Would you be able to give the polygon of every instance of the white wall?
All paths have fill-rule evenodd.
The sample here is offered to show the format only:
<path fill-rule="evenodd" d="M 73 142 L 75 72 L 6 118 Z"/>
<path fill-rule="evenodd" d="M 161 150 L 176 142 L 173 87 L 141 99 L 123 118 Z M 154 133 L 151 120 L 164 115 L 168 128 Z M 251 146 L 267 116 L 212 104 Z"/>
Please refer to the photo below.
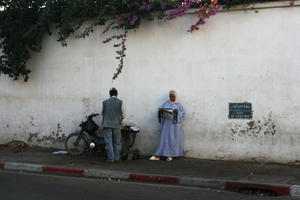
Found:
<path fill-rule="evenodd" d="M 211 159 L 240 160 L 254 160 L 286 162 L 300 159 L 300 76 L 300 63 L 299 59 L 300 45 L 300 6 L 291 8 L 285 7 L 258 9 L 258 13 L 249 10 L 223 11 L 211 18 L 205 26 L 191 34 L 186 31 L 196 18 L 193 14 L 168 22 L 156 21 L 143 23 L 140 29 L 129 33 L 127 44 L 127 55 L 123 72 L 115 82 L 111 79 L 117 64 L 112 44 L 102 44 L 103 36 L 100 30 L 89 38 L 80 40 L 73 38 L 68 39 L 68 48 L 63 48 L 56 40 L 55 36 L 45 36 L 42 53 L 34 54 L 28 64 L 32 70 L 29 82 L 14 81 L 5 76 L 0 76 L 0 144 L 15 140 L 22 140 L 31 144 L 50 147 L 63 147 L 63 141 L 66 135 L 79 129 L 78 125 L 88 113 L 101 111 L 101 102 L 108 97 L 108 90 L 113 86 L 119 90 L 119 97 L 125 101 L 126 115 L 126 123 L 134 123 L 142 129 L 135 146 L 144 154 L 153 154 L 159 140 L 159 127 L 156 117 L 157 108 L 168 98 L 168 91 L 174 89 L 178 91 L 179 99 L 186 111 L 186 117 L 183 123 L 186 156 Z M 252 102 L 254 120 L 236 120 L 228 119 L 228 103 L 233 102 Z M 266 7 L 272 7 L 279 4 L 273 3 Z"/>

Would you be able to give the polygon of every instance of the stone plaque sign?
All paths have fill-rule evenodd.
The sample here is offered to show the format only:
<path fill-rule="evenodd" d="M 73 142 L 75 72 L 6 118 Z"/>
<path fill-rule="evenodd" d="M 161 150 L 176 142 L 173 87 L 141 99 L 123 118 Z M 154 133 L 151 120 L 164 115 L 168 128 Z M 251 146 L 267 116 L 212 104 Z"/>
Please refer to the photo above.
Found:
<path fill-rule="evenodd" d="M 252 107 L 251 103 L 229 103 L 229 119 L 252 119 Z"/>

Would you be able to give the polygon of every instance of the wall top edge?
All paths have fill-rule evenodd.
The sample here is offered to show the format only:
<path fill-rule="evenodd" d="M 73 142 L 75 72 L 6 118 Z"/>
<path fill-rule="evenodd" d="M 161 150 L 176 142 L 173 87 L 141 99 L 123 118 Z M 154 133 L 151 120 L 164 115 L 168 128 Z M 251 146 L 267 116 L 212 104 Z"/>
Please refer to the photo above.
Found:
<path fill-rule="evenodd" d="M 234 6 L 228 10 L 229 9 L 220 9 L 223 11 L 243 10 L 256 9 L 276 8 L 281 7 L 290 7 L 290 1 L 272 1 L 270 2 L 265 2 L 259 3 L 247 4 Z M 294 6 L 300 6 L 300 0 L 295 0 L 294 2 Z"/>
<path fill-rule="evenodd" d="M 279 8 L 290 7 L 290 1 L 288 0 L 284 0 L 286 1 L 273 1 L 257 3 L 247 4 L 232 6 L 230 9 L 222 8 L 219 9 L 218 12 L 225 12 L 245 10 L 262 9 Z M 294 6 L 292 7 L 296 7 L 300 6 L 300 0 L 294 0 Z M 188 11 L 187 10 L 187 14 L 194 14 L 194 11 L 197 9 L 192 9 Z"/>

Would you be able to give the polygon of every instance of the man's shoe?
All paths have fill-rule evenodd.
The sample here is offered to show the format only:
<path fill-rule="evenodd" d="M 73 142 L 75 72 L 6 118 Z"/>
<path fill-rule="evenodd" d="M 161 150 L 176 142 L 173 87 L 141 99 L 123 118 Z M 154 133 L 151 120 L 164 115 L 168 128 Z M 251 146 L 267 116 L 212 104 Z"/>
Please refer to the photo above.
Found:
<path fill-rule="evenodd" d="M 111 160 L 107 160 L 104 162 L 111 164 L 112 164 L 116 161 Z"/>
<path fill-rule="evenodd" d="M 116 162 L 114 163 L 119 164 L 120 163 L 120 159 L 114 161 Z"/>

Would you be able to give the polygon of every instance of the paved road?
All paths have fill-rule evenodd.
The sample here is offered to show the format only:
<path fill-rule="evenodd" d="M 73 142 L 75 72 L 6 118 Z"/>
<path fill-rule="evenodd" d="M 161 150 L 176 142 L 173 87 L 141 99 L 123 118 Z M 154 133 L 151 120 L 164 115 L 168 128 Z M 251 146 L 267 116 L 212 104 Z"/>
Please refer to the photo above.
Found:
<path fill-rule="evenodd" d="M 139 183 L 123 182 L 95 179 L 90 179 L 78 177 L 57 176 L 40 174 L 13 172 L 5 171 L 0 171 L 0 199 L 7 200 L 61 200 L 66 200 L 70 199 L 75 200 L 107 199 L 108 200 L 136 200 L 140 199 L 145 200 L 161 200 L 159 199 L 165 200 L 169 199 L 176 200 L 182 200 L 186 199 L 191 200 L 195 199 L 222 200 L 263 200 L 261 199 L 270 200 L 280 200 L 295 199 L 290 197 L 265 197 L 249 196 L 241 194 L 196 188 L 162 185 L 158 185 Z"/>

